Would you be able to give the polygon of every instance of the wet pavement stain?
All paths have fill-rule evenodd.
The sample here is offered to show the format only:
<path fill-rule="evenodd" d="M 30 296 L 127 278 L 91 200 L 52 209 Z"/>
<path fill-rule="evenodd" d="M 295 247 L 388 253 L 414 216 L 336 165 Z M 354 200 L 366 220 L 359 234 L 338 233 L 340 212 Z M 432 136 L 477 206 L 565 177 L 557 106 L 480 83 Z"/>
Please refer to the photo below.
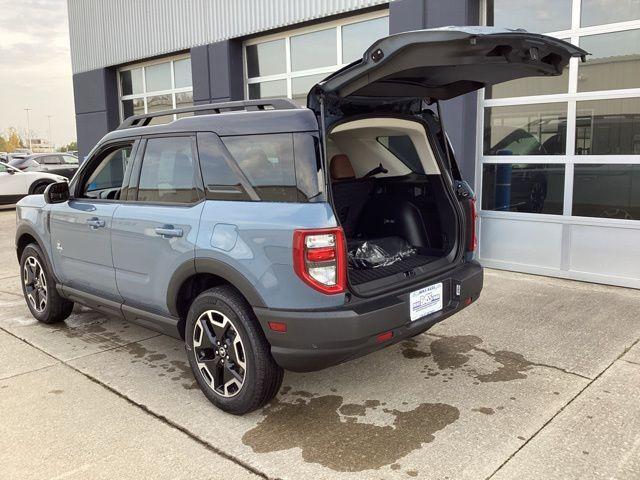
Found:
<path fill-rule="evenodd" d="M 428 352 L 423 351 L 418 349 L 418 342 L 413 339 L 409 339 L 401 343 L 402 352 L 403 356 L 409 359 L 422 358 L 429 357 L 431 354 Z"/>
<path fill-rule="evenodd" d="M 527 377 L 524 373 L 532 368 L 533 364 L 525 359 L 523 355 L 514 352 L 506 351 L 498 351 L 492 356 L 496 361 L 503 365 L 496 370 L 488 374 L 482 374 L 475 376 L 479 381 L 484 383 L 493 382 L 499 382 L 510 381 L 518 379 L 523 379 Z"/>
<path fill-rule="evenodd" d="M 488 415 L 492 415 L 495 413 L 494 409 L 493 409 L 489 407 L 479 407 L 477 408 L 473 408 L 472 411 Z"/>
<path fill-rule="evenodd" d="M 337 395 L 327 395 L 309 399 L 297 398 L 302 402 L 277 399 L 263 409 L 265 417 L 253 428 L 243 435 L 242 441 L 257 453 L 267 453 L 297 448 L 301 449 L 303 459 L 307 462 L 319 464 L 336 471 L 353 472 L 379 468 L 396 463 L 399 459 L 420 448 L 422 444 L 432 442 L 435 438 L 434 434 L 457 420 L 461 414 L 456 407 L 441 403 L 422 403 L 412 410 L 404 411 L 389 409 L 383 410 L 393 417 L 392 425 L 381 426 L 369 423 L 343 421 L 340 417 L 343 398 Z M 351 410 L 354 404 L 347 404 Z M 360 406 L 365 408 L 366 403 Z"/>
<path fill-rule="evenodd" d="M 61 394 L 65 391 L 59 389 L 55 389 L 50 391 L 47 393 L 54 394 Z"/>
<path fill-rule="evenodd" d="M 433 358 L 440 370 L 447 369 L 454 369 L 462 367 L 471 359 L 467 354 L 483 341 L 478 337 L 469 335 L 463 336 L 444 337 L 433 341 L 430 347 Z"/>
<path fill-rule="evenodd" d="M 445 377 L 441 382 L 446 383 L 453 378 L 453 373 L 445 371 L 460 369 L 476 380 L 473 384 L 511 381 L 526 378 L 526 372 L 532 369 L 535 365 L 520 354 L 502 349 L 494 354 L 478 347 L 484 341 L 476 336 L 466 335 L 462 336 L 442 337 L 432 341 L 430 345 L 431 355 L 438 368 Z M 474 350 L 490 357 L 501 366 L 489 373 L 480 373 L 473 367 L 468 365 L 471 358 L 470 353 Z M 427 352 L 417 349 L 418 343 L 413 339 L 402 344 L 404 358 L 419 358 L 415 352 L 419 352 L 429 356 Z M 421 373 L 427 373 L 425 379 L 439 375 L 427 363 Z"/>

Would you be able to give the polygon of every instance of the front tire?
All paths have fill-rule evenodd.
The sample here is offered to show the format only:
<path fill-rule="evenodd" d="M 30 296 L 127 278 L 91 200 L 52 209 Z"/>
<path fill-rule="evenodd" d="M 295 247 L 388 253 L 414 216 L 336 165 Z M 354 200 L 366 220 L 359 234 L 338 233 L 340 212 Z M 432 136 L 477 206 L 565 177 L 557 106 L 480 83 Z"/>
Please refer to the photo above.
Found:
<path fill-rule="evenodd" d="M 50 324 L 64 321 L 72 312 L 74 304 L 60 296 L 56 288 L 55 280 L 49 271 L 42 251 L 37 244 L 33 243 L 26 246 L 22 253 L 20 261 L 21 283 L 25 300 L 32 315 L 40 322 Z"/>
<path fill-rule="evenodd" d="M 46 187 L 49 185 L 46 183 L 42 183 L 37 185 L 33 188 L 32 194 L 43 194 L 46 189 Z"/>
<path fill-rule="evenodd" d="M 219 286 L 201 293 L 193 302 L 187 315 L 185 340 L 188 359 L 195 378 L 206 397 L 219 408 L 231 414 L 241 415 L 260 408 L 275 396 L 281 385 L 284 371 L 275 362 L 270 352 L 270 347 L 251 308 L 243 297 L 236 290 L 229 286 Z"/>

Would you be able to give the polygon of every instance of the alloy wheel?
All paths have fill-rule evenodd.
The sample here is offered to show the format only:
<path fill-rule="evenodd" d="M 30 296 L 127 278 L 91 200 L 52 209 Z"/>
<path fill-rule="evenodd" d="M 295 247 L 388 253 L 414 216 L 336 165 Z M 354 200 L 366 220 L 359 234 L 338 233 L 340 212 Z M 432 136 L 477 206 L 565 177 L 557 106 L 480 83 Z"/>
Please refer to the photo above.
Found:
<path fill-rule="evenodd" d="M 225 397 L 232 397 L 238 394 L 242 388 L 246 375 L 246 362 L 245 349 L 241 338 L 233 322 L 224 314 L 215 310 L 207 310 L 199 317 L 195 323 L 193 339 L 193 348 L 198 368 L 205 381 L 216 394 Z"/>
<path fill-rule="evenodd" d="M 45 272 L 37 258 L 30 256 L 24 261 L 23 274 L 23 279 L 26 296 L 32 307 L 36 312 L 40 313 L 45 310 L 47 303 L 47 284 Z"/>

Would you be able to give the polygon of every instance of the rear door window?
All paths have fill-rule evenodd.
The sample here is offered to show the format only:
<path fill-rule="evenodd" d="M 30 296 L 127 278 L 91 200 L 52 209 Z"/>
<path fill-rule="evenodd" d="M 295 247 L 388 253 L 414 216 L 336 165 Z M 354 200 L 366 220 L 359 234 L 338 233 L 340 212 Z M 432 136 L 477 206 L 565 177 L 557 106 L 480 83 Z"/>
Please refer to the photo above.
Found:
<path fill-rule="evenodd" d="M 139 177 L 137 200 L 147 202 L 170 203 L 196 203 L 200 198 L 199 178 L 197 174 L 195 148 L 193 136 L 179 137 L 151 138 L 147 141 Z"/>
<path fill-rule="evenodd" d="M 277 134 L 238 136 L 223 137 L 222 140 L 244 174 L 257 193 L 261 200 L 279 202 L 294 202 L 298 200 L 294 159 L 294 153 L 293 134 Z"/>

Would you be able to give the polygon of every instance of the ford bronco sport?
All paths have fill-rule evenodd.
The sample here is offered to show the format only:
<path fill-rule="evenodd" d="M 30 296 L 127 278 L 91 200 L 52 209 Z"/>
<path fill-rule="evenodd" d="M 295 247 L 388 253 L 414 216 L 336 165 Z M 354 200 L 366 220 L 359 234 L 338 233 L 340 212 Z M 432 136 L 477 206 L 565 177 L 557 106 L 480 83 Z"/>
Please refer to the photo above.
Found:
<path fill-rule="evenodd" d="M 49 324 L 67 319 L 75 302 L 184 339 L 188 361 L 204 394 L 219 408 L 237 415 L 251 411 L 268 402 L 280 388 L 284 370 L 312 371 L 343 362 L 419 334 L 478 299 L 483 283 L 482 267 L 473 258 L 476 244 L 474 194 L 462 179 L 439 116 L 439 102 L 504 81 L 530 76 L 559 75 L 572 57 L 586 53 L 562 40 L 525 32 L 491 28 L 449 27 L 391 35 L 373 44 L 360 59 L 313 86 L 304 109 L 287 100 L 255 100 L 206 105 L 131 117 L 97 144 L 70 183 L 51 184 L 44 194 L 25 197 L 17 207 L 17 250 L 27 305 L 35 318 Z"/>

